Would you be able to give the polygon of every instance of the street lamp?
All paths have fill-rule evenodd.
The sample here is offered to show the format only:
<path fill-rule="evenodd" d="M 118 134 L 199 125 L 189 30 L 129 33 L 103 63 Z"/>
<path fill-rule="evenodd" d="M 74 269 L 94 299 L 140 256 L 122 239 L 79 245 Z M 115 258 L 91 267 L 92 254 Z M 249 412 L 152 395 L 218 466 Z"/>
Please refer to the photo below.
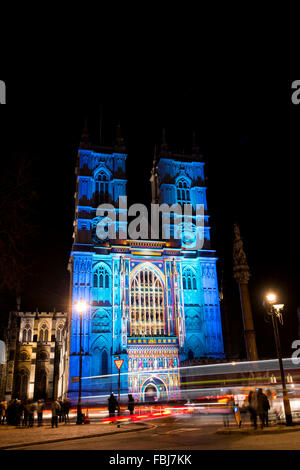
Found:
<path fill-rule="evenodd" d="M 83 423 L 82 414 L 81 394 L 82 384 L 82 318 L 83 314 L 87 312 L 88 308 L 88 304 L 84 301 L 81 298 L 79 302 L 75 303 L 75 307 L 80 316 L 80 345 L 79 360 L 80 358 L 79 365 L 79 391 L 78 396 L 77 413 L 77 417 L 76 424 L 78 425 Z"/>
<path fill-rule="evenodd" d="M 279 362 L 281 377 L 283 393 L 283 400 L 287 427 L 293 425 L 291 409 L 287 391 L 284 371 L 283 366 L 282 356 L 281 349 L 280 340 L 278 328 L 278 321 L 283 324 L 282 312 L 284 308 L 284 304 L 277 304 L 277 297 L 275 293 L 270 293 L 266 295 L 265 300 L 263 304 L 266 309 L 267 313 L 271 316 L 274 332 L 275 341 L 276 345 L 277 355 Z"/>

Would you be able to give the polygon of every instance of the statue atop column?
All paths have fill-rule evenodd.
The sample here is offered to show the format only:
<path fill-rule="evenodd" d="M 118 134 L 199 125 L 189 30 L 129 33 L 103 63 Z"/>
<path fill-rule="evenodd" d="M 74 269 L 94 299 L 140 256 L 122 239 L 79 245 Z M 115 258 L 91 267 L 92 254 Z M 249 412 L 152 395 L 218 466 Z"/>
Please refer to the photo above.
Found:
<path fill-rule="evenodd" d="M 243 241 L 240 234 L 239 226 L 235 223 L 234 228 L 234 232 L 235 236 L 233 248 L 233 271 L 234 277 L 239 286 L 244 329 L 245 340 L 248 360 L 253 361 L 258 361 L 258 356 L 256 342 L 256 337 L 254 327 L 248 284 L 250 277 L 250 270 L 247 262 L 247 258 L 243 246 Z"/>

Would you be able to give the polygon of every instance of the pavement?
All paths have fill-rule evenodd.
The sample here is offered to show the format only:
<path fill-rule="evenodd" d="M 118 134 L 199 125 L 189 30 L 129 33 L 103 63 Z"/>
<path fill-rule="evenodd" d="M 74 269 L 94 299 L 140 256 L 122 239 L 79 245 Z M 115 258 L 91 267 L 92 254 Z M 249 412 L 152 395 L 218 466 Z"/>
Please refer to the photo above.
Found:
<path fill-rule="evenodd" d="M 298 424 L 291 426 L 287 426 L 283 424 L 281 425 L 274 425 L 261 429 L 259 425 L 255 430 L 251 425 L 242 426 L 240 429 L 238 426 L 232 427 L 225 427 L 216 431 L 217 434 L 231 435 L 267 435 L 294 432 L 300 431 L 300 425 Z"/>
<path fill-rule="evenodd" d="M 76 425 L 75 423 L 65 424 L 58 424 L 58 428 L 52 428 L 50 423 L 46 423 L 39 427 L 35 426 L 31 428 L 26 428 L 4 425 L 0 425 L 0 450 L 15 449 L 19 447 L 31 446 L 35 444 L 39 444 L 60 442 L 64 441 L 97 437 L 141 431 L 149 428 L 149 425 L 142 423 L 132 423 L 120 424 L 119 428 L 114 424 L 91 423 L 91 424 Z"/>

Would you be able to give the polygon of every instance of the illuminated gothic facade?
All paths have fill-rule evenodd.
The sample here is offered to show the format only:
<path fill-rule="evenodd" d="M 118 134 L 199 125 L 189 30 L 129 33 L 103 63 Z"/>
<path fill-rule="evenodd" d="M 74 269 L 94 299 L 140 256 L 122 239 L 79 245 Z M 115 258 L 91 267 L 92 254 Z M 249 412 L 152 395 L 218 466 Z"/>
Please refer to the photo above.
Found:
<path fill-rule="evenodd" d="M 59 312 L 16 312 L 10 312 L 6 338 L 6 364 L 3 373 L 2 397 L 8 401 L 12 398 L 25 399 L 42 399 L 65 398 L 68 390 L 68 314 Z"/>
<path fill-rule="evenodd" d="M 97 225 L 101 219 L 97 212 L 98 204 L 108 203 L 108 217 L 112 218 L 109 207 L 116 208 L 118 230 L 127 226 L 119 204 L 119 198 L 126 195 L 126 151 L 118 131 L 115 147 L 107 148 L 91 145 L 86 131 L 80 144 L 76 174 L 74 237 L 69 266 L 71 277 L 70 302 L 71 308 L 69 396 L 75 399 L 78 391 L 80 328 L 80 315 L 74 306 L 81 298 L 89 303 L 89 308 L 82 318 L 82 343 L 83 365 L 82 396 L 99 402 L 107 399 L 107 393 L 118 391 L 117 371 L 113 358 L 118 357 L 124 360 L 121 372 L 121 394 L 131 393 L 139 400 L 145 400 L 149 396 L 160 398 L 178 398 L 180 394 L 180 362 L 189 358 L 211 357 L 224 358 L 215 252 L 210 249 L 210 233 L 207 209 L 203 159 L 195 145 L 191 155 L 179 155 L 170 152 L 164 141 L 160 153 L 155 159 L 151 177 L 153 203 L 204 205 L 204 245 L 201 249 L 189 250 L 184 239 L 180 241 L 175 238 L 151 240 L 150 233 L 147 239 L 132 239 L 128 237 L 100 240 L 97 234 Z"/>

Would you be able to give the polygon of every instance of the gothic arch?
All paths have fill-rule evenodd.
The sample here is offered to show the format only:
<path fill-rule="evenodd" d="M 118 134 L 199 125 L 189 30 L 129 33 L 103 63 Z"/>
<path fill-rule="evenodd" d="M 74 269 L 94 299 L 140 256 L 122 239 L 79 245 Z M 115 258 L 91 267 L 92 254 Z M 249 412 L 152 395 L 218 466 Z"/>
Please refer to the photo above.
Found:
<path fill-rule="evenodd" d="M 111 269 L 109 265 L 102 261 L 99 262 L 93 266 L 92 272 L 93 280 L 93 287 L 104 288 L 109 288 L 112 275 L 112 273 Z M 97 286 L 95 286 L 96 276 L 97 278 Z"/>
<path fill-rule="evenodd" d="M 112 172 L 104 165 L 99 165 L 95 171 L 94 172 L 94 180 L 96 181 L 99 177 L 102 173 L 103 174 L 106 176 L 108 182 L 109 181 L 112 179 Z"/>
<path fill-rule="evenodd" d="M 154 376 L 149 377 L 145 378 L 141 384 L 141 390 L 144 402 L 146 399 L 146 393 L 147 387 L 152 386 L 156 389 L 158 397 L 160 397 L 163 392 L 163 394 L 168 391 L 168 387 L 163 377 L 158 377 L 154 375 Z M 163 390 L 158 389 L 161 386 L 163 386 Z"/>
<path fill-rule="evenodd" d="M 96 376 L 107 375 L 109 370 L 109 360 L 108 362 L 109 354 L 109 348 L 108 341 L 101 335 L 92 343 L 91 350 L 92 355 L 91 364 L 91 376 Z"/>
<path fill-rule="evenodd" d="M 186 290 L 197 290 L 197 276 L 195 268 L 191 266 L 185 266 L 182 271 L 182 275 L 183 289 Z"/>
<path fill-rule="evenodd" d="M 194 308 L 187 308 L 185 311 L 185 318 L 186 328 L 187 332 L 188 330 L 189 325 L 192 329 L 196 329 L 201 330 L 202 328 L 202 324 L 203 324 L 200 311 Z"/>
<path fill-rule="evenodd" d="M 109 343 L 107 338 L 103 335 L 98 335 L 94 340 L 91 345 L 91 350 L 98 346 L 99 347 L 105 347 L 107 350 L 109 347 Z M 103 345 L 105 346 L 102 346 Z"/>
<path fill-rule="evenodd" d="M 64 323 L 60 322 L 56 329 L 56 340 L 59 342 L 61 342 L 63 338 Z"/>
<path fill-rule="evenodd" d="M 193 334 L 188 340 L 187 343 L 187 352 L 192 351 L 193 354 L 195 358 L 197 358 L 201 357 L 202 354 L 203 356 L 204 348 L 204 343 L 202 339 L 201 341 L 200 335 Z"/>
<path fill-rule="evenodd" d="M 161 275 L 152 263 L 141 263 L 131 272 L 130 287 L 130 325 L 131 335 L 136 336 L 155 336 L 165 334 L 166 330 L 164 288 L 164 284 Z"/>
<path fill-rule="evenodd" d="M 24 399 L 27 398 L 28 394 L 29 379 L 30 375 L 30 371 L 26 368 L 22 368 L 17 371 L 17 373 L 15 385 L 15 391 L 14 395 L 20 399 Z"/>
<path fill-rule="evenodd" d="M 31 342 L 32 340 L 32 329 L 30 324 L 28 322 L 24 327 L 22 333 L 22 342 Z"/>
<path fill-rule="evenodd" d="M 101 330 L 107 331 L 111 331 L 110 320 L 111 317 L 109 312 L 105 309 L 104 308 L 100 308 L 95 311 L 92 316 L 92 333 L 97 333 L 103 331 Z"/>
<path fill-rule="evenodd" d="M 185 174 L 181 172 L 176 178 L 175 181 L 176 188 L 180 182 L 183 181 L 186 183 L 189 188 L 191 188 L 192 182 L 191 178 Z"/>
<path fill-rule="evenodd" d="M 177 202 L 180 204 L 190 204 L 191 202 L 191 181 L 187 176 L 183 175 L 179 175 L 176 179 L 176 194 Z"/>
<path fill-rule="evenodd" d="M 157 275 L 160 279 L 164 286 L 165 286 L 165 277 L 163 273 L 160 268 L 157 267 L 157 266 L 150 262 L 143 262 L 145 263 L 140 263 L 138 264 L 131 270 L 130 275 L 130 280 L 132 281 L 133 278 L 140 270 L 149 269 L 153 270 Z"/>
<path fill-rule="evenodd" d="M 51 334 L 51 329 L 48 321 L 42 320 L 40 323 L 38 331 L 38 341 L 41 342 L 47 342 L 51 341 L 50 332 Z"/>

